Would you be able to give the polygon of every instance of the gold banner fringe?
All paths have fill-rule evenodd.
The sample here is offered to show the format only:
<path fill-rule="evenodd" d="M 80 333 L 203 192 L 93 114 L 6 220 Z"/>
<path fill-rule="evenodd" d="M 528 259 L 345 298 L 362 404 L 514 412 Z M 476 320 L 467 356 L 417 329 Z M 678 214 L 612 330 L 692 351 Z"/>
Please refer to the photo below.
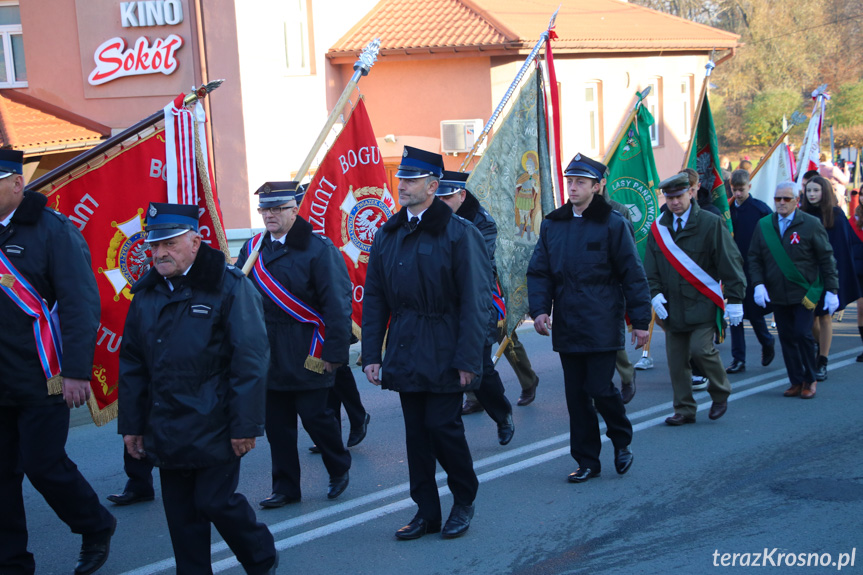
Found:
<path fill-rule="evenodd" d="M 62 376 L 58 375 L 47 380 L 47 386 L 49 395 L 57 395 L 62 394 Z"/>
<path fill-rule="evenodd" d="M 89 410 L 94 423 L 98 428 L 114 420 L 118 415 L 118 402 L 117 400 L 105 407 L 100 409 L 94 395 L 92 393 L 87 404 Z"/>
<path fill-rule="evenodd" d="M 804 296 L 802 303 L 807 310 L 814 310 L 817 304 L 817 302 L 813 302 L 808 299 L 808 298 Z"/>
<path fill-rule="evenodd" d="M 316 373 L 323 374 L 324 372 L 324 362 L 322 359 L 313 357 L 314 356 L 308 356 L 303 364 L 305 368 Z"/>
<path fill-rule="evenodd" d="M 357 325 L 356 323 L 352 321 L 352 333 L 358 340 L 362 340 L 361 331 L 361 326 Z"/>

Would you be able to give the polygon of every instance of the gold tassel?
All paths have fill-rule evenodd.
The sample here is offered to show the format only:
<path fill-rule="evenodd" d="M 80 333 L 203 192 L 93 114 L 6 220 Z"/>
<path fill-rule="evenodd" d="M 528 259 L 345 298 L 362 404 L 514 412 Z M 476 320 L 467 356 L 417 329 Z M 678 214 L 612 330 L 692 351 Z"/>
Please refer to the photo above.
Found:
<path fill-rule="evenodd" d="M 500 320 L 497 323 L 497 327 L 498 329 L 502 329 L 505 327 L 506 323 L 506 319 L 505 318 Z"/>
<path fill-rule="evenodd" d="M 103 426 L 116 418 L 118 414 L 118 403 L 116 400 L 104 408 L 100 410 L 96 401 L 95 397 L 92 393 L 88 401 L 88 407 L 90 411 L 92 419 L 97 427 Z"/>
<path fill-rule="evenodd" d="M 0 285 L 1 285 L 7 288 L 13 288 L 15 281 L 15 276 L 11 274 L 0 274 Z"/>
<path fill-rule="evenodd" d="M 322 359 L 314 357 L 310 355 L 306 359 L 304 363 L 305 368 L 316 373 L 323 374 L 324 372 L 324 362 Z"/>
<path fill-rule="evenodd" d="M 804 296 L 802 303 L 807 310 L 814 310 L 817 304 L 817 302 L 813 302 L 806 297 Z"/>
<path fill-rule="evenodd" d="M 57 395 L 62 394 L 62 376 L 58 375 L 47 380 L 47 386 L 49 395 Z"/>

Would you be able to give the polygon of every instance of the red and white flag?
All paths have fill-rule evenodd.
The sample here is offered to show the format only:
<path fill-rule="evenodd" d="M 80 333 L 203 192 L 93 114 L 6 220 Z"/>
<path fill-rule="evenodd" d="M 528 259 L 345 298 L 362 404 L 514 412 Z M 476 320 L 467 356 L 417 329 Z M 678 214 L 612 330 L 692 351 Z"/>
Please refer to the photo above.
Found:
<path fill-rule="evenodd" d="M 817 89 L 812 93 L 812 97 L 815 102 L 812 113 L 796 164 L 798 168 L 795 180 L 798 184 L 802 184 L 803 175 L 809 170 L 818 170 L 820 150 L 820 140 L 826 101 L 830 97 L 825 93 L 826 85 Z"/>

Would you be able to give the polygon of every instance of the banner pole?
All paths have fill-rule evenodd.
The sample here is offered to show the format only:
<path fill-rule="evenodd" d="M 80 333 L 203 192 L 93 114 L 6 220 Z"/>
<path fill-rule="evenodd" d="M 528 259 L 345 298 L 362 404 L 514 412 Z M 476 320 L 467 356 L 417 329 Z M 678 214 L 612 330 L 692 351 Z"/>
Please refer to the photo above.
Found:
<path fill-rule="evenodd" d="M 709 60 L 705 66 L 706 70 L 705 76 L 703 82 L 697 107 L 695 111 L 690 138 L 683 160 L 681 170 L 687 168 L 695 141 L 694 135 L 696 134 L 698 122 L 706 95 L 709 82 L 709 78 L 715 65 L 713 61 Z"/>
<path fill-rule="evenodd" d="M 607 165 L 625 135 L 627 127 L 631 124 L 637 113 L 639 108 L 643 101 L 649 94 L 652 88 L 651 86 L 648 86 L 642 93 L 640 98 L 636 96 L 637 100 L 627 116 L 618 128 L 618 131 L 612 143 L 607 150 L 602 160 L 603 164 Z"/>
<path fill-rule="evenodd" d="M 806 117 L 798 111 L 794 111 L 792 115 L 791 120 L 788 126 L 760 159 L 758 165 L 754 168 L 750 174 L 750 182 L 752 179 L 771 156 L 787 136 L 792 128 L 806 120 Z"/>

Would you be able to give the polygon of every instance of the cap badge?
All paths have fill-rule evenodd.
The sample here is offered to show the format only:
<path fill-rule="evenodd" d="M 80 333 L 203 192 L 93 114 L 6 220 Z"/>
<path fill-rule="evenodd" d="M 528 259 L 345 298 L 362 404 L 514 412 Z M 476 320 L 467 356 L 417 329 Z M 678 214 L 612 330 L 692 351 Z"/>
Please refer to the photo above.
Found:
<path fill-rule="evenodd" d="M 403 152 L 403 157 L 407 157 L 408 155 L 408 150 L 405 148 Z"/>
<path fill-rule="evenodd" d="M 157 214 L 157 210 L 155 206 L 151 205 L 149 209 L 148 214 L 151 218 L 156 217 Z"/>

